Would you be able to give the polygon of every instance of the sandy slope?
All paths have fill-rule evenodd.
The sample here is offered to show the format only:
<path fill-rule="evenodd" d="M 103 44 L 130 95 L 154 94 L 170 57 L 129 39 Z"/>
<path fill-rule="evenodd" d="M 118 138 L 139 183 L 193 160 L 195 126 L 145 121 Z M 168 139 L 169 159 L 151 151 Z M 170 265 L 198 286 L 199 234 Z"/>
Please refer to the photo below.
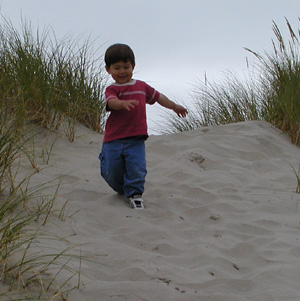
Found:
<path fill-rule="evenodd" d="M 70 215 L 80 209 L 72 218 L 66 218 L 66 222 L 59 222 L 47 227 L 65 237 L 73 244 L 83 244 L 80 248 L 83 255 L 93 260 L 82 263 L 82 288 L 69 296 L 71 301 L 121 300 L 300 300 L 300 204 L 300 194 L 296 194 L 296 176 L 290 165 L 298 169 L 300 162 L 300 149 L 290 143 L 288 138 L 264 122 L 247 122 L 223 126 L 211 127 L 185 133 L 165 136 L 151 136 L 146 143 L 148 168 L 146 191 L 144 195 L 146 210 L 136 211 L 130 209 L 125 199 L 111 191 L 99 174 L 99 162 L 97 158 L 101 147 L 102 136 L 80 127 L 75 142 L 70 144 L 65 136 L 56 141 L 48 165 L 36 176 L 36 181 L 45 181 L 65 174 L 57 201 L 61 204 L 68 200 L 66 215 Z M 39 137 L 42 144 L 44 138 Z"/>

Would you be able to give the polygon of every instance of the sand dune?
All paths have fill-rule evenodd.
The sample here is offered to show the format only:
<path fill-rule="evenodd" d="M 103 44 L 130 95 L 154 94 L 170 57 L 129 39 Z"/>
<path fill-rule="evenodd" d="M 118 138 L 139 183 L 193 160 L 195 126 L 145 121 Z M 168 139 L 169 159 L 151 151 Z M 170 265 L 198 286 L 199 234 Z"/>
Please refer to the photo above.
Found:
<path fill-rule="evenodd" d="M 47 227 L 70 240 L 70 244 L 81 244 L 81 253 L 93 261 L 82 261 L 82 288 L 71 293 L 70 300 L 217 300 L 300 300 L 300 294 L 300 207 L 300 194 L 295 193 L 297 182 L 292 166 L 297 170 L 300 163 L 300 148 L 291 144 L 288 138 L 265 122 L 247 122 L 221 126 L 209 127 L 185 133 L 163 136 L 151 136 L 146 143 L 148 171 L 146 189 L 144 196 L 146 209 L 142 211 L 131 210 L 126 200 L 113 192 L 100 176 L 98 156 L 103 137 L 79 126 L 76 137 L 75 143 L 69 143 L 65 136 L 56 141 L 48 164 L 34 179 L 39 182 L 64 175 L 57 201 L 62 204 L 68 200 L 66 216 L 78 211 L 75 215 L 63 222 L 59 222 Z"/>

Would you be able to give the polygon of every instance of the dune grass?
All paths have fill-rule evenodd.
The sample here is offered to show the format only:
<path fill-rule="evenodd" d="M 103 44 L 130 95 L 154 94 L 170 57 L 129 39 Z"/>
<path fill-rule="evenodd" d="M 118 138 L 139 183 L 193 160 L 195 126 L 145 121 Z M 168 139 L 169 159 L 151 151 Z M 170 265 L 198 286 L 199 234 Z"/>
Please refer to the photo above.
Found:
<path fill-rule="evenodd" d="M 273 49 L 269 52 L 265 52 L 261 54 L 252 50 L 245 48 L 248 52 L 253 53 L 259 62 L 254 66 L 254 74 L 249 72 L 249 76 L 243 79 L 239 78 L 232 72 L 226 73 L 225 80 L 219 83 L 211 83 L 206 80 L 204 82 L 200 81 L 195 84 L 193 94 L 195 102 L 195 106 L 189 109 L 189 114 L 187 118 L 183 120 L 179 120 L 173 115 L 166 113 L 167 124 L 164 124 L 162 133 L 172 133 L 194 129 L 204 126 L 216 125 L 232 123 L 249 120 L 266 120 L 289 135 L 293 144 L 300 145 L 300 30 L 295 31 L 286 18 L 286 24 L 288 29 L 289 37 L 286 42 L 277 25 L 273 21 L 273 31 L 276 39 L 272 41 Z"/>
<path fill-rule="evenodd" d="M 0 280 L 2 284 L 0 291 L 0 299 L 7 300 L 41 299 L 46 300 L 58 298 L 65 301 L 70 291 L 80 285 L 80 264 L 83 256 L 71 254 L 70 246 L 55 250 L 48 244 L 55 239 L 59 245 L 64 245 L 64 240 L 44 231 L 44 227 L 53 215 L 64 221 L 66 203 L 58 211 L 56 203 L 56 196 L 60 184 L 47 183 L 34 186 L 30 182 L 33 175 L 41 171 L 37 161 L 37 154 L 43 160 L 43 164 L 48 164 L 56 140 L 51 141 L 41 148 L 36 148 L 34 134 L 31 130 L 33 125 L 40 125 L 50 130 L 57 130 L 61 125 L 70 142 L 74 141 L 77 122 L 100 133 L 104 130 L 105 116 L 104 91 L 108 77 L 104 71 L 101 57 L 95 57 L 95 53 L 91 52 L 92 44 L 89 38 L 82 42 L 82 36 L 74 40 L 69 35 L 58 41 L 51 28 L 34 31 L 30 23 L 23 21 L 20 32 L 6 19 L 2 17 L 0 28 L 0 253 Z M 20 171 L 26 160 L 32 168 L 32 173 L 26 176 Z M 69 284 L 76 275 L 78 280 L 76 285 Z M 62 273 L 64 276 L 57 281 Z"/>
<path fill-rule="evenodd" d="M 13 190 L 14 185 L 13 181 L 9 181 L 11 178 L 12 169 L 11 171 L 12 166 L 16 159 L 19 154 L 24 142 L 22 140 L 23 138 L 18 131 L 16 133 L 15 124 L 12 122 L 6 122 L 6 119 L 2 119 L 0 122 L 0 193 L 5 190 L 6 187 L 9 186 L 10 190 Z"/>
<path fill-rule="evenodd" d="M 34 189 L 24 191 L 17 189 L 14 193 L 7 196 L 1 197 L 0 221 L 0 248 L 1 254 L 0 263 L 1 271 L 0 278 L 2 282 L 8 289 L 4 292 L 0 292 L 5 296 L 9 296 L 21 291 L 24 296 L 34 296 L 34 298 L 49 297 L 57 294 L 57 287 L 59 287 L 59 293 L 63 295 L 63 286 L 57 283 L 55 279 L 60 272 L 67 269 L 74 278 L 79 272 L 67 265 L 68 261 L 76 256 L 70 255 L 68 247 L 61 250 L 56 250 L 49 246 L 49 241 L 58 240 L 55 236 L 45 232 L 39 225 L 38 221 L 41 217 L 45 224 L 49 215 L 52 214 L 53 200 L 49 199 L 41 208 L 37 203 L 35 199 L 39 194 L 42 187 L 34 187 Z M 55 289 L 51 286 L 55 284 Z"/>
<path fill-rule="evenodd" d="M 0 280 L 5 290 L 0 290 L 0 300 L 22 300 L 27 298 L 37 300 L 44 299 L 48 300 L 56 296 L 65 300 L 69 292 L 76 287 L 67 285 L 71 279 L 76 276 L 80 277 L 80 270 L 72 268 L 69 263 L 75 259 L 79 263 L 82 256 L 70 254 L 70 247 L 63 247 L 59 249 L 52 249 L 48 242 L 55 240 L 61 245 L 64 240 L 42 229 L 54 214 L 58 218 L 63 219 L 65 204 L 58 210 L 56 204 L 56 197 L 60 183 L 51 182 L 33 186 L 30 182 L 32 175 L 40 170 L 33 168 L 32 173 L 20 179 L 20 166 L 24 159 L 30 161 L 25 153 L 26 145 L 31 137 L 25 130 L 21 128 L 18 122 L 2 114 L 0 120 L 0 248 Z M 66 270 L 69 276 L 60 284 L 56 279 L 61 273 L 66 274 Z M 46 158 L 49 160 L 50 152 Z"/>
<path fill-rule="evenodd" d="M 105 118 L 103 95 L 107 77 L 103 71 L 102 60 L 91 52 L 92 44 L 88 38 L 82 42 L 80 38 L 73 40 L 70 36 L 58 41 L 50 27 L 41 32 L 38 28 L 35 33 L 30 23 L 23 21 L 21 32 L 15 29 L 12 23 L 2 17 L 0 31 L 0 109 L 4 110 L 21 122 L 30 121 L 51 129 L 57 129 L 66 119 L 68 138 L 73 142 L 76 121 L 98 132 L 102 132 Z"/>
<path fill-rule="evenodd" d="M 261 85 L 264 97 L 260 101 L 262 108 L 263 118 L 290 135 L 293 143 L 300 145 L 300 31 L 295 32 L 287 19 L 286 22 L 289 32 L 290 40 L 286 43 L 277 25 L 273 22 L 273 31 L 275 35 L 277 43 L 273 42 L 273 52 L 262 55 L 256 52 L 246 49 L 257 57 L 260 63 L 261 77 Z"/>

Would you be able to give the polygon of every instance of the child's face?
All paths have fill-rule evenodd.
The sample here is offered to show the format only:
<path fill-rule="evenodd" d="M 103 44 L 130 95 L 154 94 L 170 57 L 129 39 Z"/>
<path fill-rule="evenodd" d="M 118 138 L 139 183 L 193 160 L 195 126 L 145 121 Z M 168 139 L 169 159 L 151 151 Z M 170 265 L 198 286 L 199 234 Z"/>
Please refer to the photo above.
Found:
<path fill-rule="evenodd" d="M 110 74 L 117 84 L 124 84 L 130 82 L 132 77 L 134 68 L 135 66 L 131 64 L 132 63 L 128 61 L 126 62 L 120 61 L 109 66 L 111 67 L 106 67 L 107 72 Z"/>

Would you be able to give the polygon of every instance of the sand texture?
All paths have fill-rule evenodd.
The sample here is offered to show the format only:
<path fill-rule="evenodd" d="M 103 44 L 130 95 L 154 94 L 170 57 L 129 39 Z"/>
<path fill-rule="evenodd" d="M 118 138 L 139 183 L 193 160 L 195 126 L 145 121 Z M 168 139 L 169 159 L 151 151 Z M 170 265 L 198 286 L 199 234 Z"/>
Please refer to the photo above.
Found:
<path fill-rule="evenodd" d="M 215 126 L 178 134 L 162 136 L 152 136 L 146 141 L 148 174 L 146 179 L 145 210 L 132 210 L 124 197 L 118 195 L 111 190 L 100 176 L 98 156 L 101 148 L 102 136 L 79 126 L 77 130 L 75 142 L 70 143 L 65 136 L 60 137 L 54 144 L 49 163 L 41 167 L 41 171 L 32 180 L 44 182 L 64 175 L 57 199 L 57 205 L 68 202 L 65 212 L 65 221 L 55 220 L 47 226 L 50 231 L 66 238 L 70 245 L 80 244 L 81 254 L 91 260 L 81 262 L 81 288 L 72 292 L 68 299 L 73 301 L 120 300 L 173 300 L 236 301 L 251 300 L 300 300 L 300 194 L 296 193 L 297 179 L 291 166 L 298 170 L 300 162 L 300 148 L 292 145 L 287 137 L 266 122 L 254 121 L 221 126 Z M 41 134 L 38 139 L 42 145 L 46 138 Z M 49 141 L 55 137 L 46 136 Z"/>

